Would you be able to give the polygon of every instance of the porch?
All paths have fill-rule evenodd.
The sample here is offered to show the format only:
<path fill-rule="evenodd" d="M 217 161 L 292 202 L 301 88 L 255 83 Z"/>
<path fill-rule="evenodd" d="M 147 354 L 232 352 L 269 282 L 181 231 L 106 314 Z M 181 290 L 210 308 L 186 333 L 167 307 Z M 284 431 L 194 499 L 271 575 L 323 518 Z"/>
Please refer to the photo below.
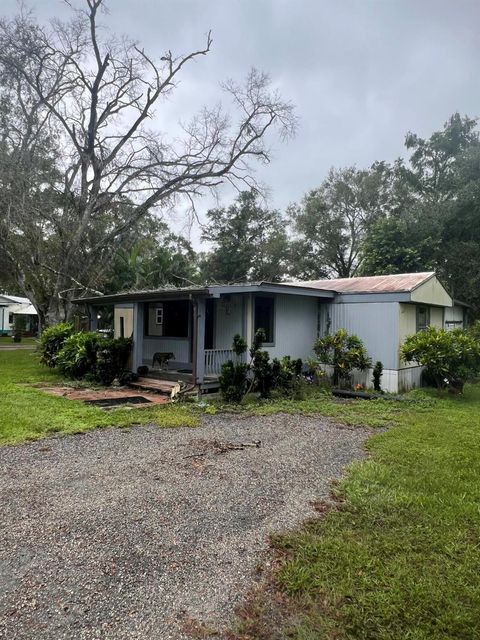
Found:
<path fill-rule="evenodd" d="M 215 299 L 206 296 L 170 297 L 164 296 L 155 300 L 138 302 L 128 305 L 115 305 L 115 335 L 128 335 L 125 331 L 130 329 L 134 339 L 132 370 L 137 371 L 140 366 L 148 367 L 148 372 L 141 373 L 152 378 L 175 381 L 182 381 L 196 385 L 203 389 L 219 387 L 219 377 L 224 363 L 236 357 L 231 347 L 235 333 L 245 335 L 245 296 L 241 295 Z"/>

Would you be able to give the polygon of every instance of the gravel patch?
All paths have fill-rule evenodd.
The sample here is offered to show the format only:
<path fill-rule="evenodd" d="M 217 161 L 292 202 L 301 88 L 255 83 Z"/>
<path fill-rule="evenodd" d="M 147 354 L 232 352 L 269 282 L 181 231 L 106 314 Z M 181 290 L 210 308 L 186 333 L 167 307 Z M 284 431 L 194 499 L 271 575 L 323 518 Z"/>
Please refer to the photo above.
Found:
<path fill-rule="evenodd" d="M 268 557 L 268 534 L 292 528 L 315 513 L 311 502 L 328 497 L 330 480 L 340 477 L 346 464 L 364 455 L 362 444 L 370 432 L 366 429 L 341 427 L 318 417 L 283 415 L 243 417 L 208 416 L 198 429 L 160 429 L 155 426 L 102 430 L 0 449 L 0 638 L 35 639 L 184 640 L 187 620 L 201 621 L 219 630 L 232 621 L 233 612 L 255 580 L 255 567 Z M 224 443 L 248 443 L 260 440 L 262 446 L 230 450 Z"/>

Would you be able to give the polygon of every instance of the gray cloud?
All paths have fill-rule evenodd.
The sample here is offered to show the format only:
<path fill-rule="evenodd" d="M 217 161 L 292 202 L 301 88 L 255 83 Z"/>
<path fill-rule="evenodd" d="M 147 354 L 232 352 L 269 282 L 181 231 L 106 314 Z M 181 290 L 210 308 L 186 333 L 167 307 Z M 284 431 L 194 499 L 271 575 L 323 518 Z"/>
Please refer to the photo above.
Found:
<path fill-rule="evenodd" d="M 160 54 L 167 49 L 181 53 L 202 44 L 206 32 L 212 28 L 214 44 L 211 54 L 188 69 L 172 101 L 158 111 L 159 124 L 168 129 L 181 117 L 185 118 L 203 104 L 217 101 L 220 97 L 219 82 L 229 76 L 240 80 L 252 65 L 268 71 L 285 96 L 297 104 L 300 126 L 296 139 L 285 145 L 275 144 L 273 163 L 259 169 L 260 178 L 271 188 L 271 206 L 282 208 L 321 182 L 330 166 L 367 165 L 378 159 L 392 160 L 404 153 L 403 140 L 408 129 L 427 137 L 455 111 L 474 116 L 480 113 L 480 84 L 478 80 L 480 2 L 461 0 L 317 0 L 110 0 L 108 21 L 112 29 L 138 39 L 151 53 Z M 61 0 L 37 0 L 32 4 L 38 16 L 44 18 L 66 13 Z M 17 9 L 15 0 L 2 0 L 3 13 L 9 15 Z M 206 199 L 199 207 L 200 212 L 209 205 Z"/>

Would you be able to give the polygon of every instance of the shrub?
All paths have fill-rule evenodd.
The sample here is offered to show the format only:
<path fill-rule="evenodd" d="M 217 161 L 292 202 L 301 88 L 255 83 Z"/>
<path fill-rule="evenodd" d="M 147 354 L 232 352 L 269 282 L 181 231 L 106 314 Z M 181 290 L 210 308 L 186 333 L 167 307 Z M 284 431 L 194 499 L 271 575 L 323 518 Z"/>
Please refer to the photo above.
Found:
<path fill-rule="evenodd" d="M 271 361 L 269 353 L 261 348 L 266 335 L 262 328 L 256 331 L 250 353 L 251 360 L 249 364 L 242 362 L 229 360 L 222 367 L 222 373 L 220 377 L 221 392 L 224 399 L 230 402 L 240 402 L 248 390 L 254 390 L 259 392 L 261 397 L 266 398 L 270 397 L 273 389 L 277 389 L 281 393 L 287 395 L 294 395 L 299 393 L 302 381 L 301 376 L 303 363 L 301 359 L 292 360 L 288 355 L 281 360 L 275 359 Z M 247 351 L 246 341 L 237 334 L 233 340 L 233 349 L 238 359 Z"/>
<path fill-rule="evenodd" d="M 74 332 L 73 324 L 69 323 L 61 323 L 44 329 L 41 335 L 39 344 L 40 360 L 42 363 L 49 367 L 55 367 L 57 363 L 57 357 L 65 342 Z"/>
<path fill-rule="evenodd" d="M 249 367 L 246 363 L 239 362 L 235 363 L 231 360 L 229 360 L 222 365 L 222 372 L 219 379 L 221 392 L 224 399 L 228 402 L 240 403 L 243 398 L 247 390 L 247 375 Z"/>
<path fill-rule="evenodd" d="M 302 375 L 303 362 L 301 358 L 292 360 L 290 356 L 284 356 L 281 360 L 275 359 L 272 361 L 273 381 L 273 388 L 284 395 L 292 397 L 298 397 L 302 396 L 303 388 L 305 381 Z"/>
<path fill-rule="evenodd" d="M 377 361 L 373 369 L 373 374 L 372 381 L 374 386 L 374 390 L 378 392 L 382 392 L 381 385 L 381 379 L 383 372 L 383 365 L 381 361 Z"/>
<path fill-rule="evenodd" d="M 96 364 L 93 372 L 93 376 L 96 381 L 106 385 L 110 385 L 116 377 L 122 382 L 127 372 L 127 363 L 132 348 L 133 342 L 132 338 L 119 338 L 115 339 L 111 338 L 97 340 L 96 351 Z"/>
<path fill-rule="evenodd" d="M 96 366 L 98 341 L 102 339 L 94 332 L 86 332 L 84 333 L 75 333 L 66 339 L 64 344 L 57 357 L 57 367 L 63 375 L 73 378 L 81 378 L 90 373 L 94 372 Z"/>
<path fill-rule="evenodd" d="M 270 362 L 270 357 L 268 352 L 264 350 L 258 349 L 253 354 L 252 362 L 253 382 L 253 386 L 260 394 L 261 398 L 266 398 L 270 397 L 272 389 L 274 385 L 275 379 L 272 362 Z"/>
<path fill-rule="evenodd" d="M 468 334 L 473 337 L 475 341 L 480 342 L 480 320 L 476 320 L 467 330 Z"/>
<path fill-rule="evenodd" d="M 354 334 L 349 335 L 345 329 L 339 329 L 335 334 L 326 336 L 322 338 L 317 339 L 314 346 L 314 350 L 320 361 L 325 364 L 332 365 L 334 370 L 333 377 L 333 381 L 335 385 L 339 384 L 340 380 L 349 378 L 353 369 L 365 370 L 371 366 L 371 361 L 363 344 L 360 338 Z"/>
<path fill-rule="evenodd" d="M 473 378 L 480 370 L 480 342 L 474 337 L 470 331 L 461 329 L 450 331 L 430 327 L 426 330 L 407 337 L 401 348 L 401 356 L 406 363 L 416 362 L 426 368 L 427 376 L 434 380 L 438 388 L 449 387 L 455 391 L 462 392 L 465 381 Z"/>
<path fill-rule="evenodd" d="M 222 365 L 222 372 L 219 378 L 221 392 L 224 399 L 228 402 L 235 402 L 239 404 L 247 391 L 247 378 L 249 367 L 247 364 L 239 360 L 247 350 L 247 342 L 237 333 L 233 339 L 233 343 L 232 348 L 236 356 L 236 361 L 230 360 Z"/>

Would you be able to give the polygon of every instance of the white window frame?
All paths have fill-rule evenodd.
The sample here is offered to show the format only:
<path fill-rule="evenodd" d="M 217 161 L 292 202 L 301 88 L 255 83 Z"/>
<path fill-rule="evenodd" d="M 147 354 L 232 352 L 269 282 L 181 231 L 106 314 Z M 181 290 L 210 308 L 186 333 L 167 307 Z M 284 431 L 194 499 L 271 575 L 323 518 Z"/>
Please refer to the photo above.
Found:
<path fill-rule="evenodd" d="M 155 309 L 156 313 L 156 325 L 163 325 L 163 316 L 164 318 L 163 311 L 163 307 L 158 307 Z"/>

